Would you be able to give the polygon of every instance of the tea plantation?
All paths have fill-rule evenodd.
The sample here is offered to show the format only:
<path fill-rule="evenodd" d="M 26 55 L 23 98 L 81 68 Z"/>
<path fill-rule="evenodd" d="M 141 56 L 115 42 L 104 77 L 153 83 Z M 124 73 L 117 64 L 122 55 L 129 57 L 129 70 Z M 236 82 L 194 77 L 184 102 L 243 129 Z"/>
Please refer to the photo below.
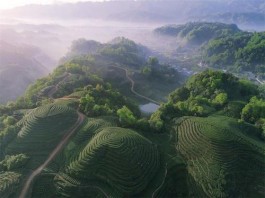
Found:
<path fill-rule="evenodd" d="M 133 198 L 226 198 L 234 197 L 259 198 L 265 198 L 265 146 L 264 141 L 265 133 L 265 102 L 257 86 L 248 82 L 240 80 L 230 74 L 213 71 L 206 71 L 193 77 L 183 87 L 178 89 L 171 94 L 167 103 L 161 105 L 159 109 L 149 118 L 141 116 L 136 105 L 106 83 L 91 85 L 77 89 L 70 95 L 55 99 L 51 98 L 44 99 L 35 104 L 36 108 L 21 108 L 21 102 L 10 107 L 0 108 L 0 112 L 6 115 L 0 117 L 0 198 L 7 198 L 79 198 L 90 197 L 101 198 L 105 197 L 118 198 L 128 197 Z"/>
<path fill-rule="evenodd" d="M 196 183 L 197 187 L 193 188 L 191 187 L 195 184 L 189 183 L 190 186 L 193 191 L 191 195 L 201 197 L 264 197 L 265 167 L 265 160 L 264 156 L 265 152 L 264 143 L 260 141 L 251 139 L 247 134 L 242 133 L 242 128 L 239 128 L 237 122 L 233 119 L 225 117 L 213 117 L 205 118 L 187 117 L 182 120 L 177 128 L 177 140 L 176 149 L 181 153 L 187 164 L 187 168 L 189 173 L 193 178 Z"/>

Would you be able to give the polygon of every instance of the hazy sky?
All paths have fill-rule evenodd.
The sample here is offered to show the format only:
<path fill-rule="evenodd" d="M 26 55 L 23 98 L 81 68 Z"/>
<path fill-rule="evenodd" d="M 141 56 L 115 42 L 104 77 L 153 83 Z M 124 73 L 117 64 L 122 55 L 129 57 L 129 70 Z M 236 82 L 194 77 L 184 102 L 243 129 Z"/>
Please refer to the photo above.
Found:
<path fill-rule="evenodd" d="M 28 4 L 50 4 L 57 3 L 68 2 L 72 2 L 87 1 L 104 1 L 102 0 L 0 0 L 0 9 L 6 9 L 11 8 Z"/>

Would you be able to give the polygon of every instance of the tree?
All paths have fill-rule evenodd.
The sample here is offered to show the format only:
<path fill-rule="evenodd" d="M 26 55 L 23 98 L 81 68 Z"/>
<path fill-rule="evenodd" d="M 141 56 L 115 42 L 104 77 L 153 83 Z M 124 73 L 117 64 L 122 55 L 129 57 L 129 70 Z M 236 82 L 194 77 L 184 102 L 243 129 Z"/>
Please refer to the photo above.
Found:
<path fill-rule="evenodd" d="M 158 59 L 155 57 L 150 57 L 148 60 L 148 65 L 151 65 L 149 66 L 154 67 L 158 65 L 159 63 Z"/>
<path fill-rule="evenodd" d="M 153 114 L 152 115 L 149 121 L 149 123 L 151 128 L 158 132 L 162 132 L 162 130 L 164 126 L 164 122 L 161 118 L 162 113 L 161 111 L 157 111 Z"/>
<path fill-rule="evenodd" d="M 137 120 L 130 109 L 129 109 L 125 106 L 121 107 L 123 108 L 117 110 L 117 114 L 121 123 L 122 124 L 127 126 L 131 126 L 136 123 Z"/>
<path fill-rule="evenodd" d="M 3 124 L 6 126 L 11 126 L 15 124 L 16 123 L 16 119 L 15 118 L 11 116 L 7 116 L 3 121 Z"/>
<path fill-rule="evenodd" d="M 265 118 L 265 100 L 261 99 L 259 99 L 255 96 L 253 97 L 252 97 L 250 101 L 242 110 L 241 117 L 244 121 L 249 122 L 254 124 L 255 123 L 260 119 L 263 118 Z"/>
<path fill-rule="evenodd" d="M 224 104 L 228 102 L 228 97 L 226 93 L 220 93 L 217 95 L 216 96 L 213 101 L 214 104 L 217 105 L 223 106 Z"/>
<path fill-rule="evenodd" d="M 0 171 L 1 169 L 4 170 L 9 170 L 7 171 L 13 170 L 17 168 L 19 168 L 25 165 L 29 159 L 29 157 L 24 154 L 20 154 L 16 155 L 10 155 L 12 156 L 6 155 L 4 160 L 0 162 Z"/>

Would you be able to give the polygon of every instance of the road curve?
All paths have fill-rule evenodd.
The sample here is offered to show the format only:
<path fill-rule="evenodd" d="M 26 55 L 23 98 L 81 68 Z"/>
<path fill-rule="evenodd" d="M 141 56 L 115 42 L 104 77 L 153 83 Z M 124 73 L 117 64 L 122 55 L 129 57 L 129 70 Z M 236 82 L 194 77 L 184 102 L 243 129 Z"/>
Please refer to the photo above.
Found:
<path fill-rule="evenodd" d="M 119 68 L 120 69 L 125 71 L 126 77 L 131 83 L 131 89 L 130 89 L 132 93 L 133 93 L 139 97 L 140 97 L 149 101 L 150 102 L 154 103 L 158 105 L 160 105 L 160 103 L 152 99 L 142 95 L 135 91 L 134 87 L 135 83 L 133 79 L 130 77 L 127 69 L 117 66 L 111 65 L 111 67 Z"/>
<path fill-rule="evenodd" d="M 67 79 L 67 78 L 72 74 L 68 73 L 66 74 L 65 75 L 65 76 L 60 82 L 55 85 L 57 86 L 55 86 L 49 91 L 47 95 L 48 95 L 48 97 L 53 99 L 53 95 L 58 91 L 60 83 L 61 83 Z"/>
<path fill-rule="evenodd" d="M 260 80 L 257 78 L 256 77 L 256 81 L 260 83 L 261 85 L 265 84 L 265 83 Z"/>
<path fill-rule="evenodd" d="M 152 197 L 153 198 L 155 197 L 155 195 L 164 184 L 166 179 L 167 173 L 167 164 L 166 162 L 165 169 L 165 173 L 164 178 L 160 186 L 153 192 Z"/>
<path fill-rule="evenodd" d="M 49 156 L 44 163 L 31 173 L 31 174 L 26 181 L 24 186 L 23 187 L 19 196 L 19 198 L 25 198 L 27 194 L 32 183 L 36 176 L 38 176 L 42 171 L 56 156 L 59 153 L 69 140 L 72 135 L 74 134 L 78 127 L 82 124 L 85 117 L 84 115 L 78 112 L 78 119 L 74 125 L 67 133 L 56 147 L 50 154 Z"/>

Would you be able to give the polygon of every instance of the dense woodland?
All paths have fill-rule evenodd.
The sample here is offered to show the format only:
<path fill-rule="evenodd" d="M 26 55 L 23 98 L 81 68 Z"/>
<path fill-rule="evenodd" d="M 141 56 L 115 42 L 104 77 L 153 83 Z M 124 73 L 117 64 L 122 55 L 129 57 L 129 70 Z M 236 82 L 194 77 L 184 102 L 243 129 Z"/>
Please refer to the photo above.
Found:
<path fill-rule="evenodd" d="M 230 74 L 211 70 L 205 70 L 207 71 L 195 75 L 188 80 L 184 86 L 176 90 L 170 94 L 168 102 L 162 105 L 158 111 L 152 115 L 150 122 L 152 126 L 161 131 L 165 129 L 167 123 L 169 123 L 173 118 L 185 116 L 194 116 L 205 117 L 216 114 L 235 118 L 241 121 L 256 125 L 257 127 L 261 129 L 261 139 L 265 134 L 264 112 L 265 99 L 262 91 L 259 91 L 258 86 L 257 86 L 246 80 L 241 80 Z"/>

